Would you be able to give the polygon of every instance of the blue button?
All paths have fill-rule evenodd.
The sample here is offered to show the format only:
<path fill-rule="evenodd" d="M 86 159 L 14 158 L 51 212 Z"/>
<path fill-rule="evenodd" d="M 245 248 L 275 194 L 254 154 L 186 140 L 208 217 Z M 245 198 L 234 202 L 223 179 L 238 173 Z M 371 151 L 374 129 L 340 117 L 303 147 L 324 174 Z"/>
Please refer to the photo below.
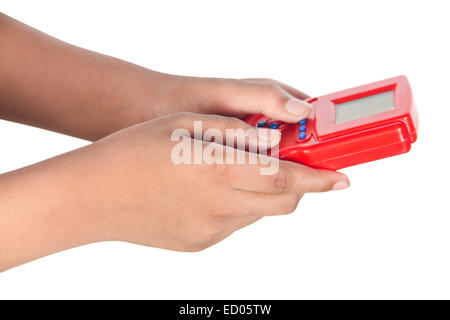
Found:
<path fill-rule="evenodd" d="M 273 129 L 277 129 L 279 126 L 279 124 L 275 122 L 273 124 L 272 122 L 269 126 L 269 128 Z"/>
<path fill-rule="evenodd" d="M 301 132 L 305 132 L 306 130 L 306 126 L 304 125 L 300 125 L 299 128 L 300 133 Z"/>
<path fill-rule="evenodd" d="M 265 127 L 266 125 L 266 121 L 264 120 L 262 121 L 261 121 L 257 123 L 257 127 Z"/>
<path fill-rule="evenodd" d="M 300 126 L 301 125 L 305 125 L 307 123 L 307 119 L 303 119 L 299 121 Z"/>
<path fill-rule="evenodd" d="M 306 138 L 306 134 L 303 132 L 302 132 L 298 134 L 298 138 L 301 140 L 305 139 Z"/>

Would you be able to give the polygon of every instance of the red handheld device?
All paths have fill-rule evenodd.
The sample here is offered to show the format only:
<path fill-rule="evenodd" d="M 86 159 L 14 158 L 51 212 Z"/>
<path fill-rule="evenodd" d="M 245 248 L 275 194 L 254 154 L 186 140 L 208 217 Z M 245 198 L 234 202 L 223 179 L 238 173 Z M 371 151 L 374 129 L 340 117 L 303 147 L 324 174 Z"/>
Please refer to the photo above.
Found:
<path fill-rule="evenodd" d="M 267 117 L 263 115 L 249 115 L 243 119 L 251 125 L 281 130 L 282 136 L 277 154 L 272 151 L 272 155 L 284 160 L 289 160 L 317 168 L 334 170 L 359 164 L 408 152 L 417 138 L 418 117 L 409 83 L 405 76 L 397 77 L 306 100 L 314 107 L 309 117 L 295 124 L 287 124 Z"/>

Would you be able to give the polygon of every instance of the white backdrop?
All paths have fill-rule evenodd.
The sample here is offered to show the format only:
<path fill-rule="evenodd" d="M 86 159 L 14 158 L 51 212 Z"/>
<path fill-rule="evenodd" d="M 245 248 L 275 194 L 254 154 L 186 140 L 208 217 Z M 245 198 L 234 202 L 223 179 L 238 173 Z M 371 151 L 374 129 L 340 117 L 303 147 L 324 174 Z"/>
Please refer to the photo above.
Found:
<path fill-rule="evenodd" d="M 448 98 L 450 48 L 447 34 L 450 30 L 448 1 L 259 1 L 38 1 L 2 0 L 0 8 L 4 13 L 70 43 L 111 55 L 163 72 L 201 76 L 230 77 L 271 77 L 291 84 L 312 95 L 320 95 L 402 74 L 407 75 L 411 83 L 420 115 L 419 139 L 410 153 L 342 170 L 353 181 L 350 189 L 338 192 L 306 195 L 295 213 L 288 216 L 267 218 L 236 233 L 221 243 L 199 253 L 180 253 L 122 243 L 100 243 L 70 250 L 23 265 L 0 274 L 0 298 L 345 298 L 450 298 L 450 210 L 448 201 L 450 106 Z M 12 170 L 85 145 L 85 141 L 0 120 L 0 173 Z"/>

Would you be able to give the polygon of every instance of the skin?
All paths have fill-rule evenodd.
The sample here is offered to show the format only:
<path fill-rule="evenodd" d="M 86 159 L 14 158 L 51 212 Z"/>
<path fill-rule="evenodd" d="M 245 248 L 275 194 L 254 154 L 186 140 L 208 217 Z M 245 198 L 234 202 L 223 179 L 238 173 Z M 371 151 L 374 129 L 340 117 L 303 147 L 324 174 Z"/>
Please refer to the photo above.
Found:
<path fill-rule="evenodd" d="M 244 131 L 252 127 L 237 118 L 246 114 L 261 113 L 290 123 L 305 118 L 312 108 L 303 101 L 307 96 L 294 88 L 271 79 L 223 79 L 184 77 L 160 73 L 123 61 L 69 45 L 0 14 L 0 43 L 7 44 L 0 46 L 0 118 L 43 128 L 93 141 L 90 145 L 42 162 L 0 175 L 0 271 L 55 252 L 94 242 L 116 240 L 179 251 L 196 251 L 205 249 L 264 216 L 286 214 L 294 211 L 304 193 L 343 189 L 349 185 L 347 177 L 340 173 L 309 168 L 292 162 L 280 161 L 278 173 L 266 176 L 259 174 L 262 164 L 187 164 L 175 165 L 170 158 L 172 149 L 178 142 L 170 140 L 173 130 L 183 128 L 192 133 L 194 121 L 202 121 L 203 129 L 214 128 L 225 134 L 225 129 L 243 129 L 241 135 L 251 144 L 251 136 L 266 137 L 268 129 L 252 132 Z M 231 149 L 247 158 L 250 152 L 244 147 L 238 150 L 234 142 L 200 141 L 188 135 L 188 144 L 198 143 L 224 150 Z M 279 143 L 280 134 L 272 134 L 269 139 L 269 148 Z M 260 151 L 268 147 L 257 140 Z"/>

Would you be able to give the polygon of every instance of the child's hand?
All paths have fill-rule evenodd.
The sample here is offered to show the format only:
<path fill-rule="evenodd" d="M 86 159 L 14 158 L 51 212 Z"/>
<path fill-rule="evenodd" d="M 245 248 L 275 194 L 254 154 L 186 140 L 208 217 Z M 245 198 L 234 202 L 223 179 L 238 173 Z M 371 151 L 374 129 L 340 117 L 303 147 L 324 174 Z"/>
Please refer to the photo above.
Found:
<path fill-rule="evenodd" d="M 0 118 L 36 126 L 90 140 L 97 140 L 111 133 L 137 123 L 152 119 L 175 112 L 191 112 L 232 116 L 261 113 L 286 122 L 295 122 L 307 116 L 311 107 L 301 100 L 307 98 L 305 94 L 284 84 L 268 79 L 257 79 L 243 80 L 185 77 L 159 73 L 130 63 L 73 46 L 48 36 L 0 13 L 0 43 L 9 44 L 0 47 Z"/>
<path fill-rule="evenodd" d="M 215 128 L 222 132 L 227 128 L 249 129 L 249 125 L 236 118 L 247 114 L 261 113 L 286 122 L 294 122 L 307 117 L 312 107 L 302 101 L 306 95 L 286 85 L 268 79 L 238 80 L 183 77 L 159 73 L 116 59 L 75 47 L 45 35 L 0 13 L 0 42 L 8 44 L 0 47 L 0 118 L 36 126 L 86 139 L 98 141 L 86 147 L 28 167 L 0 175 L 0 270 L 58 251 L 96 241 L 121 240 L 167 249 L 193 251 L 205 248 L 264 216 L 292 213 L 304 192 L 316 192 L 345 188 L 350 183 L 341 173 L 312 169 L 295 163 L 280 161 L 277 173 L 273 175 L 260 175 L 263 165 L 247 164 L 174 164 L 171 157 L 173 148 L 178 142 L 171 142 L 172 130 L 185 128 L 192 132 L 193 120 L 203 120 L 203 129 Z M 249 158 L 248 152 L 217 144 L 189 138 L 188 145 L 216 146 L 216 152 L 232 150 Z M 279 143 L 279 134 L 270 141 L 269 147 Z M 181 111 L 208 114 L 176 113 Z"/>
<path fill-rule="evenodd" d="M 175 76 L 168 76 L 161 82 L 165 89 L 161 91 L 162 98 L 150 102 L 151 110 L 159 110 L 158 116 L 174 112 L 186 111 L 202 113 L 218 114 L 239 117 L 249 114 L 262 114 L 286 122 L 295 122 L 307 117 L 311 111 L 311 106 L 304 101 L 308 96 L 302 92 L 278 81 L 270 79 L 232 79 L 202 78 Z M 158 104 L 165 106 L 158 109 Z"/>
<path fill-rule="evenodd" d="M 251 129 L 246 123 L 232 118 L 184 113 L 179 113 L 140 124 L 117 133 L 95 143 L 83 152 L 82 157 L 90 159 L 89 167 L 82 166 L 83 176 L 82 186 L 76 183 L 83 192 L 79 201 L 93 205 L 86 210 L 98 218 L 101 228 L 106 231 L 104 240 L 125 240 L 151 246 L 176 250 L 193 251 L 205 248 L 221 240 L 237 230 L 267 215 L 278 215 L 293 212 L 304 192 L 328 191 L 334 187 L 341 188 L 348 185 L 348 179 L 340 173 L 313 169 L 290 162 L 280 161 L 279 171 L 274 175 L 261 175 L 259 168 L 268 165 L 242 164 L 186 164 L 176 165 L 171 160 L 171 152 L 176 142 L 170 141 L 171 134 L 175 129 L 184 128 L 193 131 L 194 120 L 202 120 L 203 130 L 214 128 L 224 132 L 228 129 Z M 204 148 L 210 143 L 202 142 Z"/>
<path fill-rule="evenodd" d="M 285 214 L 294 211 L 302 195 L 307 192 L 319 192 L 348 187 L 348 180 L 344 175 L 330 171 L 312 169 L 295 163 L 280 161 L 278 173 L 271 175 L 260 175 L 260 168 L 268 165 L 256 164 L 216 164 L 174 164 L 171 159 L 172 148 L 180 142 L 171 142 L 172 130 L 183 128 L 193 131 L 193 120 L 202 120 L 203 130 L 214 127 L 224 133 L 226 128 L 247 130 L 250 126 L 238 119 L 219 116 L 178 113 L 156 119 L 122 130 L 83 148 L 1 176 L 0 201 L 2 205 L 2 218 L 4 222 L 0 226 L 0 233 L 5 237 L 0 244 L 0 269 L 27 261 L 50 253 L 86 243 L 107 240 L 119 240 L 175 250 L 194 251 L 203 249 L 221 240 L 237 230 L 265 216 Z M 275 136 L 269 145 L 278 144 L 279 137 Z M 10 233 L 6 230 L 11 225 L 15 226 L 14 232 Z M 232 149 L 249 157 L 246 151 Z M 211 143 L 199 141 L 204 147 Z M 194 143 L 194 139 L 189 138 L 189 144 Z"/>

